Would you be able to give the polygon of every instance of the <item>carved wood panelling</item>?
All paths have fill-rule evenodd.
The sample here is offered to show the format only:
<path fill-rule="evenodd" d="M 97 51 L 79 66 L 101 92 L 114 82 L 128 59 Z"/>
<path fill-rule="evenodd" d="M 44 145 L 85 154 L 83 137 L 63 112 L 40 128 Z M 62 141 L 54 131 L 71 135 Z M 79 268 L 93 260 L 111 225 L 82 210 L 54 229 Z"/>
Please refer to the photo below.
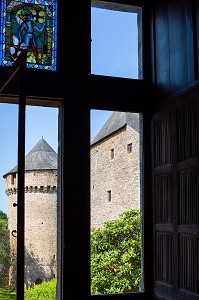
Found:
<path fill-rule="evenodd" d="M 179 273 L 179 287 L 197 293 L 199 292 L 199 237 L 191 236 L 180 236 L 179 241 Z"/>
<path fill-rule="evenodd" d="M 199 163 L 198 159 L 199 155 L 199 88 L 197 93 L 183 95 L 182 99 L 178 98 L 176 102 L 172 102 L 165 112 L 162 110 L 155 114 L 152 122 L 153 128 L 153 141 L 152 148 L 154 161 L 153 166 L 153 176 L 154 232 L 155 237 L 154 244 L 155 295 L 157 299 L 172 300 L 180 299 L 184 300 L 191 299 L 195 300 L 199 298 L 199 196 Z"/>
<path fill-rule="evenodd" d="M 171 119 L 170 115 L 167 115 L 162 118 L 155 121 L 154 128 L 154 137 L 155 135 L 154 144 L 155 142 L 154 148 L 154 152 L 155 156 L 154 159 L 155 167 L 161 166 L 163 165 L 167 165 L 171 163 Z"/>
<path fill-rule="evenodd" d="M 197 116 L 196 101 L 193 101 L 186 106 L 182 108 L 177 111 L 177 121 L 178 127 L 177 125 L 178 146 L 178 157 L 179 161 L 180 161 L 192 158 L 197 157 L 198 151 L 198 139 L 197 120 Z"/>
<path fill-rule="evenodd" d="M 172 202 L 172 194 L 171 175 L 169 174 L 160 174 L 162 175 L 157 175 L 155 178 L 155 207 L 156 219 L 156 223 L 161 223 L 161 222 L 165 223 L 173 221 L 172 220 L 172 206 L 171 208 Z"/>
<path fill-rule="evenodd" d="M 156 255 L 156 280 L 166 282 L 170 284 L 172 283 L 172 277 L 173 257 L 173 242 L 172 235 L 171 235 L 167 233 L 157 233 L 156 236 L 156 250 L 158 255 Z"/>
<path fill-rule="evenodd" d="M 179 172 L 179 194 L 178 192 L 179 198 L 179 224 L 199 224 L 199 215 L 198 190 L 198 174 L 197 170 L 183 170 Z"/>

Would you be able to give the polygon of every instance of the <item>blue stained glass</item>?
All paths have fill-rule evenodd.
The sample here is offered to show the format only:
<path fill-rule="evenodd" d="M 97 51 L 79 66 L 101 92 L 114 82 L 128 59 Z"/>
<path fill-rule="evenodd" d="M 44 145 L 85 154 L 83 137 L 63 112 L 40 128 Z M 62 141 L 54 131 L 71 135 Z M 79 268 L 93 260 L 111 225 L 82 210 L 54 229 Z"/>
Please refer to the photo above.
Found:
<path fill-rule="evenodd" d="M 57 40 L 57 0 L 1 0 L 0 45 L 0 66 L 11 66 L 23 48 L 27 48 L 27 67 L 32 68 L 48 70 L 52 71 L 56 70 Z"/>

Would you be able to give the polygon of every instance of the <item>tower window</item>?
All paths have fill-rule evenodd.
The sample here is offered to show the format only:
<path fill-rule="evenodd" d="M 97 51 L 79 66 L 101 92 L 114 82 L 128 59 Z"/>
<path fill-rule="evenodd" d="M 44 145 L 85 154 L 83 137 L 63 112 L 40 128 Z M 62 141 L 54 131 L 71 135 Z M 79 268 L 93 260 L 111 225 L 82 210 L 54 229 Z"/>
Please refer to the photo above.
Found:
<path fill-rule="evenodd" d="M 127 153 L 132 153 L 132 143 L 131 143 L 127 145 Z"/>
<path fill-rule="evenodd" d="M 111 151 L 111 159 L 115 158 L 114 157 L 114 148 L 112 148 Z"/>
<path fill-rule="evenodd" d="M 14 174 L 11 174 L 11 183 L 12 185 L 16 184 L 16 173 L 12 173 Z"/>
<path fill-rule="evenodd" d="M 107 202 L 111 202 L 112 198 L 111 200 L 111 190 L 110 190 L 108 191 L 107 192 Z"/>

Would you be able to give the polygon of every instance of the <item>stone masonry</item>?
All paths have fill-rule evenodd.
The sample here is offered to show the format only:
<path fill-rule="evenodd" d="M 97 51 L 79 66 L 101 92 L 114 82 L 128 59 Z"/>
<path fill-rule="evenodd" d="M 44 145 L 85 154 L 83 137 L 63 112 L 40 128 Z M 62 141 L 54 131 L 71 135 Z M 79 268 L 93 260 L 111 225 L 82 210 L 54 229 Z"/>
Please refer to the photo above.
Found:
<path fill-rule="evenodd" d="M 25 288 L 31 287 L 36 283 L 40 283 L 45 280 L 49 280 L 57 276 L 57 205 L 57 169 L 44 169 L 31 170 L 26 170 L 25 173 Z M 12 236 L 12 231 L 17 229 L 17 207 L 12 205 L 17 202 L 17 181 L 18 177 L 17 172 L 9 172 L 5 177 L 5 183 L 6 193 L 8 197 L 8 227 L 10 231 L 10 244 L 12 252 L 12 262 L 9 279 L 11 285 L 15 285 L 16 277 L 15 263 L 16 255 L 16 248 L 17 238 Z M 45 141 L 41 141 L 41 144 L 46 143 Z"/>
<path fill-rule="evenodd" d="M 115 219 L 122 213 L 133 208 L 140 209 L 140 144 L 139 123 L 138 114 L 136 114 L 136 130 L 125 121 L 119 129 L 117 126 L 117 131 L 112 130 L 107 136 L 106 131 L 96 142 L 91 144 L 91 193 L 91 226 L 98 228 L 103 226 L 104 221 Z M 112 121 L 112 125 L 110 121 L 106 126 L 108 130 L 116 125 Z M 132 144 L 132 152 L 128 152 L 128 145 Z M 134 118 L 135 114 L 131 116 Z M 110 193 L 111 195 L 111 201 L 110 198 Z M 118 115 L 119 120 L 120 115 Z"/>

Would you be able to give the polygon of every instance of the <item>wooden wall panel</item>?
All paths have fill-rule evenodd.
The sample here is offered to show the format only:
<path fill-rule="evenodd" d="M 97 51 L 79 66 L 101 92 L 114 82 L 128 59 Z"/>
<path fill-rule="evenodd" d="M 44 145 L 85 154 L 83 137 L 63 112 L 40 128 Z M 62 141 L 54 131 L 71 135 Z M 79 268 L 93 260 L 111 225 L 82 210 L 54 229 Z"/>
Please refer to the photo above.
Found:
<path fill-rule="evenodd" d="M 186 170 L 183 170 L 179 171 L 179 175 L 178 186 L 179 191 L 178 195 L 179 199 L 179 207 L 178 216 L 179 224 L 199 224 L 199 212 L 198 191 L 198 171 L 195 169 L 188 170 L 190 169 Z"/>
<path fill-rule="evenodd" d="M 158 97 L 164 98 L 172 95 L 186 86 L 193 83 L 195 79 L 195 71 L 196 66 L 195 62 L 194 41 L 194 33 L 195 23 L 193 19 L 194 16 L 193 11 L 193 1 L 184 0 L 180 1 L 176 0 L 170 0 L 168 1 L 156 1 L 154 11 L 154 46 L 153 44 L 154 52 L 154 71 L 155 69 L 154 84 L 156 84 Z"/>
<path fill-rule="evenodd" d="M 172 220 L 172 180 L 171 175 L 170 173 L 166 173 L 155 176 L 155 192 L 156 190 L 155 197 L 156 195 L 155 204 L 155 217 L 156 223 L 170 223 Z"/>
<path fill-rule="evenodd" d="M 193 236 L 181 235 L 179 238 L 179 258 L 180 262 L 179 267 L 179 288 L 185 289 L 192 292 L 199 293 L 199 283 L 198 285 L 199 279 L 199 237 L 197 236 Z"/>
<path fill-rule="evenodd" d="M 155 294 L 157 298 L 162 300 L 193 299 L 199 299 L 199 158 L 198 140 L 199 136 L 199 124 L 198 119 L 199 108 L 198 91 L 180 99 L 167 106 L 167 104 L 161 112 L 155 114 L 152 121 L 153 157 L 153 188 L 154 232 L 154 250 L 155 274 L 154 278 Z"/>
<path fill-rule="evenodd" d="M 155 143 L 154 152 L 154 157 L 155 167 L 166 165 L 170 164 L 172 159 L 171 154 L 171 117 L 170 115 L 166 115 L 156 120 L 154 126 L 154 134 L 156 138 L 154 142 Z"/>
<path fill-rule="evenodd" d="M 185 2 L 186 1 L 182 1 L 174 0 L 169 2 L 169 24 L 168 22 L 169 30 L 169 42 L 168 46 L 170 50 L 170 88 L 171 94 L 175 92 L 186 85 L 187 85 L 188 81 L 187 55 L 187 46 L 186 25 Z"/>
<path fill-rule="evenodd" d="M 156 280 L 164 282 L 170 284 L 172 283 L 172 279 L 173 259 L 173 239 L 171 234 L 165 233 L 157 233 L 156 238 L 156 249 L 157 253 L 156 258 Z"/>
<path fill-rule="evenodd" d="M 194 35 L 195 41 L 194 45 L 195 51 L 195 65 L 196 63 L 195 69 L 196 67 L 195 74 L 196 80 L 198 80 L 199 78 L 199 1 L 195 0 L 197 1 L 194 1 L 193 13 L 194 13 L 195 30 Z"/>
<path fill-rule="evenodd" d="M 168 8 L 166 3 L 163 7 L 161 2 L 163 1 L 157 1 L 156 5 L 156 9 L 154 13 L 155 15 L 155 25 L 158 24 L 158 26 L 155 26 L 155 43 L 154 47 L 155 51 L 154 56 L 155 62 L 154 67 L 154 71 L 156 79 L 156 82 L 158 89 L 160 95 L 166 96 L 170 95 L 169 82 L 170 84 L 170 51 L 168 46 L 169 44 L 169 36 L 168 17 L 169 19 L 168 12 Z M 167 83 L 167 85 L 164 84 Z"/>
<path fill-rule="evenodd" d="M 196 109 L 197 104 L 196 101 L 192 101 L 192 102 L 179 109 L 178 109 L 177 113 L 178 123 L 178 129 L 177 133 L 178 137 L 178 160 L 180 161 L 197 157 L 198 153 L 198 139 L 197 141 L 198 133 L 198 127 L 197 120 L 198 116 L 197 107 Z"/>

